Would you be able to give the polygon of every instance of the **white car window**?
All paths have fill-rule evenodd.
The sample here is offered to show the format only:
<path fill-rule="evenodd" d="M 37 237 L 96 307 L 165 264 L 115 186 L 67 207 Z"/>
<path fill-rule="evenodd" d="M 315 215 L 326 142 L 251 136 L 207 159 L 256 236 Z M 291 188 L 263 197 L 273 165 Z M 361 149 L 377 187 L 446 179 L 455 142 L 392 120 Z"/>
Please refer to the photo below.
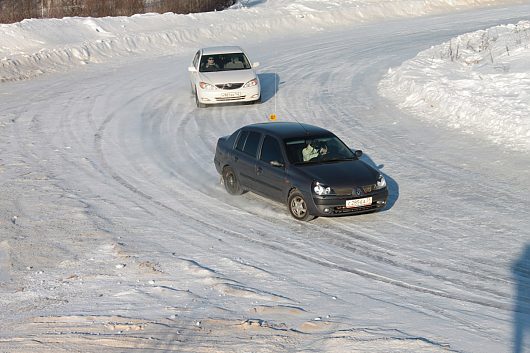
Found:
<path fill-rule="evenodd" d="M 198 62 L 200 55 L 200 51 L 197 51 L 193 60 L 193 65 L 196 69 L 197 67 Z"/>
<path fill-rule="evenodd" d="M 218 71 L 245 70 L 252 68 L 247 58 L 244 53 L 228 53 L 226 54 L 221 54 L 203 55 L 201 59 L 199 71 L 201 72 Z"/>

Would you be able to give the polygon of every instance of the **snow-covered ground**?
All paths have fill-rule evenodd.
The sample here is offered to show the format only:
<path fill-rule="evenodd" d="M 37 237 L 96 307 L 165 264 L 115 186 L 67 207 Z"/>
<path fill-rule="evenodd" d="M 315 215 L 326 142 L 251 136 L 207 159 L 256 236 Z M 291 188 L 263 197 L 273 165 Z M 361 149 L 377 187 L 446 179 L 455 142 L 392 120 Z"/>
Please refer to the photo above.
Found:
<path fill-rule="evenodd" d="M 222 12 L 187 15 L 139 15 L 128 18 L 28 20 L 0 28 L 0 352 L 492 352 L 530 352 L 530 183 L 529 88 L 530 58 L 527 2 L 464 0 L 386 1 L 364 0 L 248 0 Z M 386 174 L 391 196 L 388 208 L 380 213 L 299 223 L 289 217 L 286 207 L 251 194 L 230 198 L 222 188 L 212 160 L 216 139 L 244 124 L 263 121 L 274 111 L 280 120 L 296 120 L 329 127 L 350 145 L 365 150 L 365 159 Z M 263 105 L 232 105 L 198 110 L 189 92 L 187 67 L 197 47 L 217 44 L 241 44 L 260 65 L 258 72 L 263 86 Z"/>
<path fill-rule="evenodd" d="M 530 21 L 523 21 L 518 23 L 498 26 L 461 35 L 446 42 L 421 52 L 414 58 L 409 60 L 395 70 L 391 69 L 381 84 L 381 91 L 402 108 L 407 109 L 436 124 L 447 125 L 472 134 L 479 134 L 507 148 L 530 152 Z"/>

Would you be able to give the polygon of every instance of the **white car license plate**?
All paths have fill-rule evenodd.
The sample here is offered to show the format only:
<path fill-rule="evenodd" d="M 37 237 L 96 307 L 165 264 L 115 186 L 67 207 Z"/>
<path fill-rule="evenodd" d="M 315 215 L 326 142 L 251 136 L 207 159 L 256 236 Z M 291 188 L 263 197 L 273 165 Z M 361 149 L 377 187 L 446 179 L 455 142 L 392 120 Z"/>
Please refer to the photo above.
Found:
<path fill-rule="evenodd" d="M 349 208 L 353 208 L 358 207 L 367 206 L 372 204 L 372 197 L 368 197 L 364 198 L 351 200 L 346 200 L 346 207 Z"/>
<path fill-rule="evenodd" d="M 224 97 L 237 97 L 241 96 L 241 93 L 239 92 L 230 92 L 226 93 L 222 93 L 221 95 Z"/>

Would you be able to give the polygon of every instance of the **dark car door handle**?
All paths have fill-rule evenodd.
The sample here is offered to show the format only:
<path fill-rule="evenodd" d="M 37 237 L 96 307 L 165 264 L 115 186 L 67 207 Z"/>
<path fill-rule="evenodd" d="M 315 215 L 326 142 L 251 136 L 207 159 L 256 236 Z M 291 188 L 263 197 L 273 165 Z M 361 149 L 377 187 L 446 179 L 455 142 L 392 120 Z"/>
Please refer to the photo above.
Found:
<path fill-rule="evenodd" d="M 262 173 L 263 171 L 264 170 L 260 167 L 256 167 L 256 174 L 258 174 L 258 175 Z"/>

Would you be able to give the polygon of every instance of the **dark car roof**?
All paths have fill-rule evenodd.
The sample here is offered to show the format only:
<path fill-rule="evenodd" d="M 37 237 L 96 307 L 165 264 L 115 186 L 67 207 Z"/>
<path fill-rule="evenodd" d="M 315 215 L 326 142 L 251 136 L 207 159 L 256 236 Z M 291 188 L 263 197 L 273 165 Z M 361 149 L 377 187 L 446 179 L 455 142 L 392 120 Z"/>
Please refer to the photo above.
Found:
<path fill-rule="evenodd" d="M 245 126 L 244 129 L 250 128 L 255 131 L 265 132 L 277 137 L 284 139 L 300 137 L 306 136 L 325 135 L 332 134 L 330 131 L 313 125 L 303 123 L 293 122 L 267 122 L 265 123 L 258 123 Z"/>

